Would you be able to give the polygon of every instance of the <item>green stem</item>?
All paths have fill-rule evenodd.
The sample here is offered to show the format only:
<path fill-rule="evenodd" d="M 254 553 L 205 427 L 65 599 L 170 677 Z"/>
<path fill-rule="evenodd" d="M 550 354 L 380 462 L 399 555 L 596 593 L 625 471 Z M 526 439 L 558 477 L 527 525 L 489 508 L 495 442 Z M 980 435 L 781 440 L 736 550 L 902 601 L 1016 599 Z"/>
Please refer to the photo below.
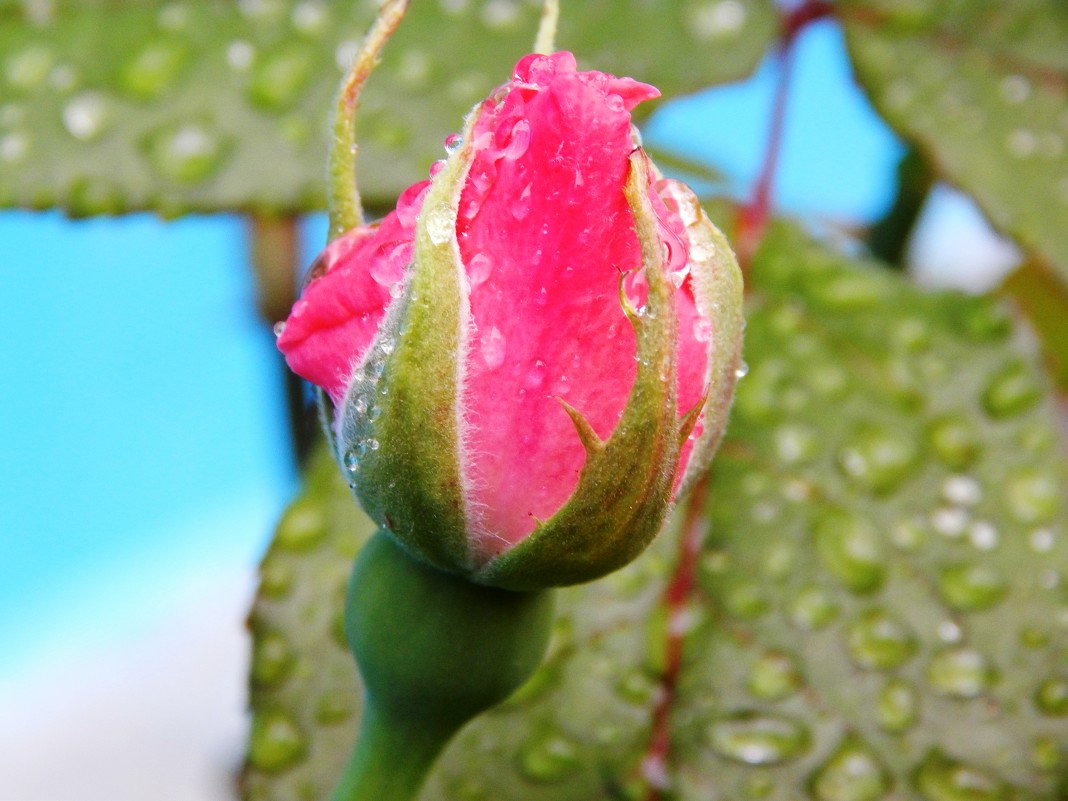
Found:
<path fill-rule="evenodd" d="M 507 698 L 533 674 L 545 653 L 552 624 L 553 598 L 552 592 L 513 592 L 480 585 L 417 562 L 385 532 L 380 532 L 364 546 L 354 566 L 345 605 L 345 631 L 365 686 L 365 707 L 356 749 L 331 801 L 413 801 L 438 754 L 458 730 L 472 718 Z"/>
<path fill-rule="evenodd" d="M 441 730 L 422 726 L 412 721 L 390 719 L 382 714 L 371 699 L 366 698 L 358 738 L 358 744 L 332 797 L 332 801 L 409 801 L 416 798 L 424 780 L 436 758 L 453 734 L 452 730 Z"/>

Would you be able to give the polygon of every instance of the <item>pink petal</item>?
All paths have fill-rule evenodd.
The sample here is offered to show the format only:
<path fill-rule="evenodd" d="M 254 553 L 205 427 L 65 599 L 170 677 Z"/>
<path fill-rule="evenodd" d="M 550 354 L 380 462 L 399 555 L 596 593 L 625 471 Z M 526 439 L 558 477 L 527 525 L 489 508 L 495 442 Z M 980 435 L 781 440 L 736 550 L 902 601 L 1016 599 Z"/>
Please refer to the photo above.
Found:
<path fill-rule="evenodd" d="M 412 256 L 415 222 L 430 181 L 424 181 L 412 186 L 402 194 L 397 208 L 378 223 L 358 228 L 331 243 L 319 257 L 326 272 L 309 283 L 286 322 L 277 344 L 293 371 L 326 390 L 336 405 L 342 401 L 354 368 L 363 357 L 392 298 L 391 288 L 400 282 Z"/>
<path fill-rule="evenodd" d="M 618 300 L 619 273 L 640 268 L 641 258 L 631 214 L 623 193 L 632 143 L 628 107 L 657 94 L 655 88 L 594 72 L 575 73 L 573 56 L 560 52 L 549 56 L 527 56 L 517 66 L 513 83 L 483 106 L 472 133 L 475 156 L 461 200 L 457 228 L 461 253 L 470 273 L 473 326 L 465 398 L 472 507 L 478 511 L 487 556 L 532 532 L 537 519 L 548 519 L 573 492 L 585 454 L 570 419 L 553 396 L 562 398 L 582 412 L 602 438 L 610 435 L 622 412 L 635 374 L 635 339 Z"/>

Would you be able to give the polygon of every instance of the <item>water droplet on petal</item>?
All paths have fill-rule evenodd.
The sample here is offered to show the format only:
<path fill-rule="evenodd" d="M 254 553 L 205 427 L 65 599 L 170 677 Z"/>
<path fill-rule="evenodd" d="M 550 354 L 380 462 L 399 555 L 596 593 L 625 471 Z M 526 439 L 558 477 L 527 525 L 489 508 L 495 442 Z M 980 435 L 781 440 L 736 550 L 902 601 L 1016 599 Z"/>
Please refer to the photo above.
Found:
<path fill-rule="evenodd" d="M 507 142 L 503 147 L 502 154 L 503 158 L 514 160 L 518 159 L 525 154 L 529 147 L 531 138 L 531 127 L 529 122 L 523 118 L 514 123 Z"/>
<path fill-rule="evenodd" d="M 459 150 L 463 144 L 463 136 L 458 133 L 454 133 L 447 136 L 444 141 L 444 146 L 447 153 L 451 155 Z"/>
<path fill-rule="evenodd" d="M 529 215 L 532 204 L 532 186 L 529 182 L 524 188 L 518 197 L 512 200 L 510 206 L 511 215 L 518 220 L 523 220 Z"/>
<path fill-rule="evenodd" d="M 482 340 L 480 350 L 482 357 L 487 369 L 493 370 L 499 368 L 504 361 L 506 349 L 506 342 L 505 338 L 497 326 L 493 326 L 488 333 Z"/>
<path fill-rule="evenodd" d="M 493 264 L 489 257 L 482 253 L 476 253 L 469 260 L 467 266 L 467 272 L 471 289 L 475 289 L 486 281 L 490 276 L 492 272 Z"/>
<path fill-rule="evenodd" d="M 755 711 L 742 711 L 720 718 L 709 727 L 708 736 L 710 747 L 720 756 L 749 765 L 775 765 L 797 758 L 806 752 L 810 745 L 810 734 L 802 724 L 789 718 L 763 714 Z"/>
<path fill-rule="evenodd" d="M 548 370 L 546 364 L 540 359 L 535 361 L 527 373 L 524 382 L 524 387 L 528 390 L 535 391 L 540 389 L 545 385 L 548 375 Z"/>

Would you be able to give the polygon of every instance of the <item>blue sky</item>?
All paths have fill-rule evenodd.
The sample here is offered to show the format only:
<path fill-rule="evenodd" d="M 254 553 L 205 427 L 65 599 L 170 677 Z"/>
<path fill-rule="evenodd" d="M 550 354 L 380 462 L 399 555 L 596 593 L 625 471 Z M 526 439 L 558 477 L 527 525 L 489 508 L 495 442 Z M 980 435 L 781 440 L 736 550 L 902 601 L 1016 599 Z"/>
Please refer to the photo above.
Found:
<path fill-rule="evenodd" d="M 73 222 L 53 213 L 0 213 L 1 291 L 7 302 L 0 360 L 5 379 L 0 408 L 4 429 L 0 448 L 0 578 L 0 677 L 83 642 L 147 628 L 160 609 L 195 591 L 199 579 L 216 571 L 251 567 L 267 541 L 271 521 L 296 487 L 286 452 L 280 369 L 270 333 L 256 318 L 242 220 L 228 216 L 196 217 L 166 224 L 148 215 Z M 787 210 L 851 221 L 872 218 L 888 203 L 899 146 L 852 84 L 839 33 L 823 22 L 806 31 L 799 44 L 777 195 Z M 763 152 L 775 76 L 774 64 L 765 64 L 751 80 L 677 101 L 658 112 L 646 130 L 647 140 L 709 162 L 726 173 L 740 193 L 752 183 Z M 308 261 L 325 233 L 321 217 L 306 222 Z"/>

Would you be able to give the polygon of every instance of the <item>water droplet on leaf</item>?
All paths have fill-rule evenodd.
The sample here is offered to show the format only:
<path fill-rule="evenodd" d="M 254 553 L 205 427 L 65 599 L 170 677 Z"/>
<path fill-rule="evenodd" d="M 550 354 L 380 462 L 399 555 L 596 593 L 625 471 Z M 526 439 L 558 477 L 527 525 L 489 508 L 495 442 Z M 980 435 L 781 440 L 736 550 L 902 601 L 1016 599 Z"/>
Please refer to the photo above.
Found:
<path fill-rule="evenodd" d="M 973 648 L 966 646 L 958 646 L 940 652 L 933 657 L 927 667 L 926 676 L 933 689 L 940 694 L 956 698 L 967 699 L 974 698 L 990 688 L 996 678 L 996 674 L 983 655 Z"/>
<path fill-rule="evenodd" d="M 906 624 L 882 609 L 876 608 L 864 611 L 849 627 L 847 633 L 847 643 L 852 661 L 860 667 L 876 670 L 885 670 L 899 667 L 912 658 L 917 651 L 918 643 L 916 637 Z"/>
<path fill-rule="evenodd" d="M 802 724 L 789 718 L 764 714 L 754 711 L 741 711 L 722 718 L 712 724 L 708 731 L 709 743 L 714 752 L 726 758 L 749 765 L 773 765 L 783 763 L 800 756 L 808 750 L 810 743 L 809 731 Z"/>
<path fill-rule="evenodd" d="M 877 801 L 889 792 L 892 782 L 889 773 L 879 760 L 878 756 L 869 746 L 854 735 L 848 735 L 829 758 L 818 768 L 811 778 L 809 785 L 812 795 L 819 801 Z"/>

